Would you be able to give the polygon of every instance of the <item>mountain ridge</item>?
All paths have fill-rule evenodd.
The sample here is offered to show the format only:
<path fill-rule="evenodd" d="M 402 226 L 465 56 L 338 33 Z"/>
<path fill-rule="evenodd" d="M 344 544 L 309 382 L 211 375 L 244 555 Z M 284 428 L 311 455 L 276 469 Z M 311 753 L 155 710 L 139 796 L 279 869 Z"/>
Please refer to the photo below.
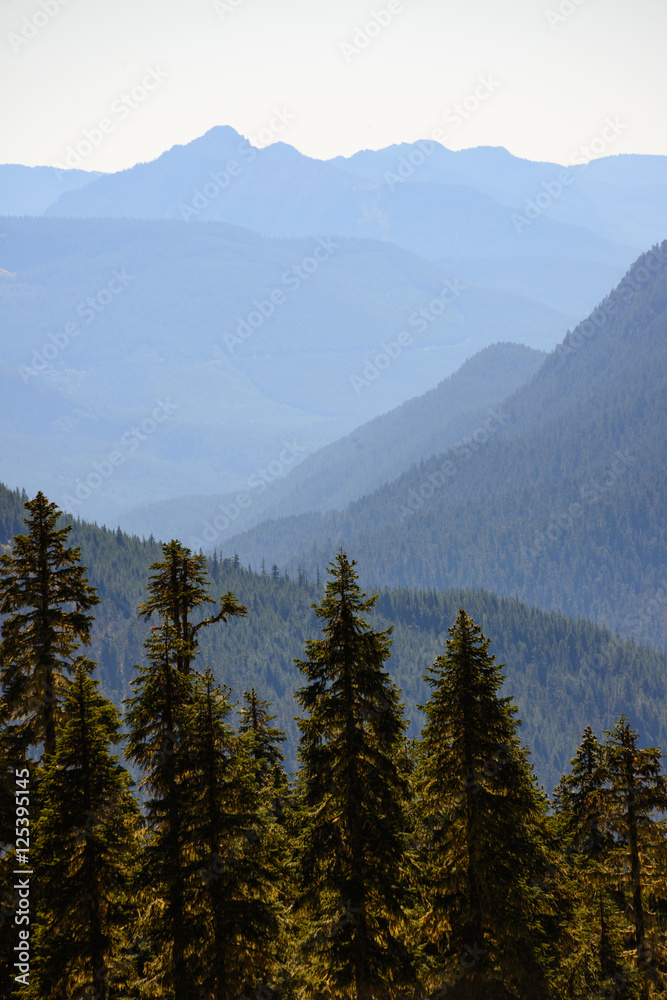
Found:
<path fill-rule="evenodd" d="M 548 356 L 535 376 L 503 403 L 509 418 L 495 434 L 488 433 L 465 449 L 435 456 L 341 511 L 328 514 L 312 513 L 267 523 L 229 540 L 226 545 L 257 565 L 260 558 L 292 568 L 297 558 L 312 573 L 313 562 L 326 560 L 335 546 L 356 546 L 369 584 L 448 586 L 486 586 L 536 601 L 542 607 L 558 607 L 631 632 L 628 617 L 642 618 L 641 608 L 662 592 L 661 569 L 667 531 L 664 521 L 664 482 L 660 474 L 665 465 L 664 444 L 660 429 L 664 416 L 667 375 L 663 344 L 667 325 L 667 242 L 640 257 L 614 292 Z M 664 648 L 667 638 L 667 608 L 660 604 L 635 634 Z M 622 474 L 614 474 L 612 489 L 601 489 L 620 457 L 625 456 Z M 558 544 L 538 545 L 548 530 Z"/>

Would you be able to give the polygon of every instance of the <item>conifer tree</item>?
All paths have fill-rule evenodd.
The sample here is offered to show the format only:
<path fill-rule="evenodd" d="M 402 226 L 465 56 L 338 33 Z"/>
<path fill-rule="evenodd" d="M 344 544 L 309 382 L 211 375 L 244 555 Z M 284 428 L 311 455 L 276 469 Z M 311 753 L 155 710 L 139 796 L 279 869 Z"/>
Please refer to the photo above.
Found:
<path fill-rule="evenodd" d="M 603 821 L 607 775 L 604 762 L 603 749 L 589 724 L 584 732 L 580 746 L 570 764 L 572 770 L 560 780 L 554 795 L 554 807 L 561 820 L 560 826 L 564 834 L 571 838 L 574 850 L 590 859 L 595 860 L 602 857 L 613 848 L 613 840 Z"/>
<path fill-rule="evenodd" d="M 145 771 L 140 786 L 151 795 L 147 804 L 149 833 L 140 873 L 140 885 L 149 901 L 146 924 L 156 953 L 147 973 L 180 1000 L 196 997 L 196 972 L 199 960 L 196 921 L 192 906 L 193 860 L 190 832 L 192 804 L 197 793 L 189 773 L 187 710 L 195 691 L 190 667 L 197 650 L 197 631 L 205 625 L 248 613 L 230 592 L 222 598 L 219 613 L 194 625 L 190 613 L 211 600 L 206 594 L 205 559 L 192 554 L 176 540 L 162 547 L 166 558 L 152 567 L 154 573 L 149 585 L 151 597 L 138 612 L 147 619 L 157 611 L 162 623 L 153 627 L 145 645 L 149 664 L 139 667 L 140 675 L 132 684 L 136 693 L 129 701 L 128 722 L 129 727 L 128 756 Z"/>
<path fill-rule="evenodd" d="M 14 966 L 18 958 L 14 949 L 18 942 L 17 927 L 14 922 L 18 901 L 18 897 L 15 889 L 16 879 L 14 872 L 21 867 L 16 854 L 16 821 L 19 815 L 17 806 L 27 807 L 27 820 L 35 819 L 32 808 L 33 796 L 30 766 L 26 767 L 27 761 L 25 740 L 13 740 L 13 727 L 8 724 L 9 711 L 4 700 L 0 697 L 0 997 L 10 999 L 25 994 L 25 987 L 14 979 L 20 971 Z M 25 817 L 26 813 L 21 809 L 21 817 Z M 29 852 L 25 857 L 29 860 Z"/>
<path fill-rule="evenodd" d="M 562 777 L 555 791 L 554 800 L 556 828 L 564 848 L 562 862 L 566 867 L 577 897 L 577 907 L 572 922 L 569 954 L 563 956 L 562 969 L 569 966 L 565 981 L 569 994 L 590 998 L 612 990 L 620 1000 L 636 995 L 634 977 L 623 955 L 623 930 L 612 894 L 617 842 L 609 826 L 607 778 L 603 747 L 588 724 L 576 754 L 570 763 L 571 771 Z"/>
<path fill-rule="evenodd" d="M 154 950 L 154 958 L 147 968 L 147 977 L 161 989 L 172 992 L 174 1000 L 196 1000 L 197 995 L 192 976 L 194 966 L 192 917 L 187 908 L 188 872 L 187 843 L 188 795 L 185 756 L 181 751 L 185 710 L 192 697 L 192 675 L 179 669 L 179 658 L 183 656 L 183 645 L 170 621 L 166 619 L 161 626 L 154 626 L 144 644 L 148 663 L 137 667 L 140 675 L 131 683 L 135 693 L 128 701 L 127 723 L 129 728 L 127 756 L 144 771 L 139 787 L 149 794 L 146 802 L 148 834 L 140 864 L 137 883 L 145 906 L 145 926 Z"/>
<path fill-rule="evenodd" d="M 444 651 L 425 677 L 433 692 L 427 705 L 416 778 L 422 824 L 427 832 L 423 857 L 426 910 L 421 925 L 435 969 L 433 987 L 454 997 L 533 997 L 542 1000 L 550 994 L 547 943 L 554 931 L 548 889 L 549 856 L 545 825 L 545 797 L 536 784 L 525 748 L 520 745 L 512 698 L 499 696 L 503 673 L 488 650 L 489 640 L 461 608 Z"/>
<path fill-rule="evenodd" d="M 114 986 L 128 979 L 127 942 L 126 929 L 131 920 L 130 890 L 137 843 L 139 811 L 131 792 L 130 777 L 109 748 L 119 742 L 119 712 L 113 704 L 98 693 L 98 684 L 80 664 L 63 705 L 63 723 L 57 738 L 55 753 L 47 759 L 40 787 L 41 809 L 35 832 L 36 848 L 34 866 L 39 875 L 40 912 L 35 937 L 36 948 L 34 970 L 40 1000 L 76 1000 L 81 997 L 105 1000 L 118 995 Z"/>
<path fill-rule="evenodd" d="M 657 915 L 647 906 L 650 896 L 664 896 L 664 873 L 656 869 L 656 857 L 662 853 L 667 835 L 664 824 L 659 823 L 655 814 L 667 812 L 667 780 L 661 771 L 661 751 L 654 747 L 640 749 L 638 733 L 632 729 L 626 717 L 622 715 L 612 731 L 605 731 L 604 759 L 609 781 L 608 797 L 611 828 L 622 840 L 624 861 L 622 868 L 631 901 L 633 925 L 633 942 L 637 967 L 642 973 L 641 1000 L 647 1000 L 651 994 L 662 997 L 667 981 L 667 952 L 664 941 L 664 928 L 656 927 Z"/>
<path fill-rule="evenodd" d="M 279 745 L 286 740 L 285 734 L 278 728 L 270 725 L 277 716 L 269 714 L 270 710 L 269 702 L 259 698 L 254 687 L 248 692 L 244 692 L 244 706 L 240 712 L 239 733 L 249 733 L 252 739 L 251 746 L 251 755 L 258 766 L 259 785 L 264 788 L 270 785 L 278 790 L 285 786 L 287 780 L 283 767 L 284 755 Z"/>
<path fill-rule="evenodd" d="M 227 720 L 230 713 L 229 691 L 216 685 L 209 667 L 204 675 L 195 675 L 193 699 L 186 709 L 183 741 L 189 783 L 187 837 L 196 874 L 188 900 L 195 917 L 197 944 L 196 978 L 203 997 L 228 1000 L 257 989 L 270 970 L 279 927 L 276 891 L 281 872 L 272 848 L 268 817 L 262 807 L 258 777 L 259 765 L 253 766 L 254 745 L 233 731 Z"/>
<path fill-rule="evenodd" d="M 0 614 L 9 616 L 3 623 L 0 647 L 0 681 L 9 724 L 15 724 L 12 735 L 34 748 L 42 744 L 45 755 L 54 754 L 57 730 L 61 717 L 60 702 L 66 687 L 67 676 L 75 671 L 78 663 L 92 664 L 75 654 L 79 646 L 89 643 L 92 616 L 86 613 L 99 602 L 96 591 L 86 580 L 85 568 L 78 564 L 80 548 L 66 548 L 65 542 L 72 525 L 56 528 L 60 510 L 39 491 L 34 499 L 24 503 L 29 512 L 26 533 L 15 536 L 12 553 L 0 555 Z"/>
<path fill-rule="evenodd" d="M 221 606 L 215 614 L 196 623 L 192 619 L 192 612 L 215 601 L 207 593 L 208 579 L 205 556 L 193 554 L 176 539 L 162 545 L 164 559 L 151 565 L 152 574 L 148 586 L 150 597 L 139 608 L 138 614 L 148 621 L 155 612 L 162 620 L 171 622 L 178 643 L 177 664 L 179 671 L 187 673 L 196 654 L 198 645 L 197 634 L 201 628 L 229 618 L 246 615 L 247 611 L 230 592 L 221 597 Z"/>
<path fill-rule="evenodd" d="M 403 938 L 407 904 L 411 901 L 406 854 L 407 805 L 408 785 L 397 764 L 403 750 L 405 725 L 398 691 L 383 666 L 390 652 L 389 630 L 377 633 L 362 617 L 375 605 L 376 597 L 367 599 L 358 586 L 354 565 L 341 550 L 329 568 L 332 577 L 316 613 L 323 622 L 324 638 L 306 642 L 307 660 L 296 661 L 307 682 L 295 695 L 306 716 L 297 722 L 301 731 L 299 755 L 303 831 L 297 846 L 298 885 L 297 912 L 305 913 L 311 922 L 302 947 L 305 991 L 310 996 L 349 997 L 360 1000 L 401 995 L 414 979 L 413 962 Z"/>

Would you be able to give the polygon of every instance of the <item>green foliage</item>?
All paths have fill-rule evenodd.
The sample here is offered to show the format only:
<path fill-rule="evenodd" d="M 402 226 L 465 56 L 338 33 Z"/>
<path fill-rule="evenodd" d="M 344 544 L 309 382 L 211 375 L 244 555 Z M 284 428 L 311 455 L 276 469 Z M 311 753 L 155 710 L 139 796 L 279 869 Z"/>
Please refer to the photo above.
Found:
<path fill-rule="evenodd" d="M 127 724 L 129 729 L 127 756 L 144 771 L 140 786 L 150 794 L 146 802 L 148 835 L 141 860 L 138 881 L 142 903 L 145 907 L 145 931 L 154 948 L 154 959 L 149 965 L 147 976 L 158 996 L 161 989 L 178 1000 L 194 997 L 192 976 L 196 955 L 194 945 L 193 916 L 188 912 L 186 898 L 188 875 L 186 851 L 187 839 L 186 829 L 188 808 L 187 772 L 179 746 L 185 726 L 185 710 L 192 697 L 192 676 L 179 669 L 178 660 L 185 650 L 169 620 L 159 626 L 154 626 L 145 644 L 148 663 L 138 667 L 139 675 L 133 683 L 135 694 L 128 702 Z"/>
<path fill-rule="evenodd" d="M 368 619 L 380 632 L 393 624 L 390 673 L 403 692 L 411 739 L 418 736 L 423 717 L 415 707 L 428 696 L 422 675 L 443 648 L 459 608 L 463 606 L 492 640 L 497 659 L 508 664 L 505 692 L 514 695 L 539 779 L 547 789 L 554 788 L 588 722 L 598 732 L 609 728 L 624 710 L 649 744 L 667 746 L 667 718 L 660 707 L 667 704 L 667 656 L 584 620 L 574 620 L 558 612 L 542 612 L 516 598 L 501 598 L 486 590 L 414 590 L 402 588 L 382 589 Z M 287 772 L 295 769 L 298 739 L 293 694 L 301 681 L 293 660 L 301 655 L 306 640 L 319 632 L 319 623 L 310 605 L 322 597 L 315 583 L 300 586 L 281 575 L 263 577 L 218 556 L 208 560 L 211 597 L 231 591 L 248 610 L 248 617 L 236 618 L 232 628 L 202 628 L 197 635 L 203 662 L 210 664 L 218 680 L 240 693 L 254 686 L 260 698 L 271 700 L 277 726 L 288 736 L 284 746 Z M 70 536 L 88 569 L 88 578 L 102 597 L 91 632 L 89 655 L 97 662 L 101 688 L 118 706 L 130 695 L 135 663 L 140 662 L 148 627 L 135 611 L 144 600 L 151 564 L 164 559 L 161 545 L 81 522 L 74 522 Z M 0 523 L 22 531 L 23 506 L 19 495 L 0 486 Z M 203 614 L 201 609 L 191 616 L 195 624 Z M 0 537 L 0 544 L 9 544 L 12 536 Z"/>
<path fill-rule="evenodd" d="M 507 417 L 504 427 L 491 435 L 482 425 L 461 445 L 434 454 L 340 511 L 302 514 L 260 524 L 229 542 L 254 566 L 263 557 L 292 569 L 299 561 L 310 574 L 341 545 L 353 550 L 364 569 L 363 584 L 370 587 L 482 587 L 576 617 L 583 616 L 667 650 L 667 581 L 664 575 L 665 514 L 663 470 L 667 462 L 664 427 L 667 387 L 667 271 L 667 241 L 641 257 L 598 310 L 550 354 L 537 374 L 502 405 Z"/>
<path fill-rule="evenodd" d="M 665 874 L 660 858 L 667 842 L 667 829 L 656 820 L 656 812 L 667 812 L 667 780 L 661 772 L 661 750 L 655 747 L 640 749 L 639 734 L 633 730 L 625 716 L 621 716 L 613 730 L 606 732 L 604 759 L 608 783 L 607 798 L 607 821 L 621 842 L 620 863 L 617 867 L 620 886 L 627 895 L 632 916 L 636 965 L 642 974 L 641 999 L 648 1000 L 652 982 L 656 991 L 667 988 L 667 949 L 665 945 L 665 926 L 658 913 L 647 905 L 649 900 L 659 901 L 664 909 Z"/>
<path fill-rule="evenodd" d="M 374 606 L 375 598 L 366 599 L 357 584 L 352 562 L 341 551 L 329 569 L 332 577 L 316 613 L 324 623 L 324 638 L 306 642 L 307 659 L 296 662 L 307 682 L 295 695 L 307 717 L 299 720 L 303 831 L 297 847 L 297 910 L 305 910 L 313 922 L 302 943 L 308 995 L 317 996 L 325 987 L 330 996 L 399 996 L 414 980 L 413 962 L 405 943 L 406 908 L 411 899 L 405 839 L 410 788 L 397 763 L 403 753 L 405 725 L 398 690 L 382 666 L 389 653 L 389 630 L 377 633 L 363 617 Z"/>
<path fill-rule="evenodd" d="M 187 673 L 198 648 L 197 633 L 201 628 L 227 619 L 231 616 L 242 616 L 247 613 L 245 608 L 237 602 L 230 592 L 221 599 L 221 607 L 217 614 L 194 623 L 190 620 L 192 612 L 206 604 L 214 603 L 207 593 L 208 577 L 204 555 L 194 555 L 176 539 L 162 546 L 164 559 L 150 566 L 153 572 L 148 587 L 151 597 L 140 606 L 138 614 L 148 621 L 156 611 L 162 620 L 170 622 L 178 644 L 177 655 L 177 666 L 180 671 Z"/>
<path fill-rule="evenodd" d="M 33 994 L 41 1000 L 82 1000 L 93 997 L 103 1000 L 118 996 L 116 988 L 134 974 L 129 960 L 128 933 L 134 914 L 131 895 L 132 872 L 138 855 L 138 809 L 131 792 L 129 776 L 109 747 L 119 742 L 119 711 L 98 692 L 98 684 L 80 664 L 63 705 L 63 719 L 54 754 L 47 759 L 40 783 L 40 814 L 33 837 L 37 845 L 32 861 L 38 877 L 39 916 L 34 935 Z"/>
<path fill-rule="evenodd" d="M 503 674 L 488 650 L 489 640 L 461 608 L 444 652 L 435 662 L 427 679 L 433 693 L 425 708 L 427 720 L 420 743 L 417 776 L 421 825 L 426 832 L 423 860 L 426 901 L 421 926 L 434 961 L 436 987 L 455 985 L 460 967 L 467 969 L 470 982 L 463 989 L 490 990 L 495 982 L 523 997 L 546 997 L 549 993 L 549 955 L 556 943 L 549 940 L 554 901 L 543 886 L 549 863 L 545 825 L 546 801 L 535 782 L 527 751 L 517 737 L 516 708 L 509 697 L 499 697 Z"/>
<path fill-rule="evenodd" d="M 229 691 L 218 688 L 209 668 L 204 675 L 195 676 L 192 699 L 186 710 L 180 753 L 184 754 L 187 777 L 186 831 L 188 867 L 192 875 L 187 894 L 189 912 L 194 913 L 197 948 L 194 975 L 202 996 L 229 1000 L 257 987 L 271 971 L 281 912 L 277 896 L 278 883 L 286 878 L 285 866 L 278 854 L 278 842 L 271 827 L 272 818 L 264 807 L 258 765 L 253 766 L 256 744 L 234 732 L 226 720 L 230 714 Z"/>
<path fill-rule="evenodd" d="M 612 989 L 624 998 L 638 996 L 636 978 L 624 953 L 623 922 L 614 891 L 614 870 L 619 858 L 618 843 L 609 824 L 608 774 L 605 762 L 605 750 L 589 725 L 585 729 L 581 743 L 570 763 L 570 772 L 562 777 L 554 794 L 555 824 L 563 844 L 562 864 L 569 878 L 575 898 L 569 957 L 561 974 L 561 984 L 576 998 L 604 996 L 605 989 Z"/>
<path fill-rule="evenodd" d="M 236 559 L 210 561 L 213 585 L 228 584 L 220 609 L 208 619 L 206 562 L 174 541 L 159 554 L 152 544 L 77 524 L 91 543 L 97 573 L 111 552 L 131 554 L 118 578 L 131 592 L 141 564 L 153 574 L 141 615 L 159 614 L 160 624 L 127 635 L 144 636 L 145 656 L 129 698 L 127 754 L 143 777 L 143 831 L 127 774 L 109 748 L 119 742 L 119 712 L 98 690 L 90 659 L 69 655 L 75 679 L 66 686 L 54 751 L 39 765 L 32 849 L 41 876 L 34 893 L 34 969 L 28 995 L 44 1000 L 229 1000 L 337 996 L 363 1000 L 449 994 L 453 1000 L 526 1000 L 554 995 L 577 1000 L 645 1000 L 666 995 L 667 831 L 658 814 L 667 808 L 667 789 L 657 748 L 640 749 L 638 736 L 623 714 L 601 748 L 589 725 L 569 771 L 558 784 L 552 818 L 520 739 L 510 685 L 520 687 L 529 713 L 545 692 L 544 651 L 551 650 L 550 672 L 574 663 L 600 638 L 600 630 L 481 592 L 463 595 L 521 666 L 504 677 L 480 625 L 451 603 L 460 595 L 387 591 L 368 600 L 359 587 L 353 563 L 340 551 L 321 602 L 307 607 L 320 587 L 247 572 Z M 192 670 L 200 626 L 235 617 L 234 629 L 201 629 L 202 652 L 215 651 L 218 671 L 251 675 L 243 650 L 263 651 L 275 690 L 276 666 L 306 634 L 306 659 L 295 661 L 307 683 L 299 689 L 300 770 L 290 788 L 283 766 L 284 732 L 272 724 L 292 702 L 292 687 L 285 683 L 276 714 L 254 686 L 245 693 L 237 730 L 231 725 L 231 688 Z M 12 685 L 0 702 L 1 875 L 12 885 L 15 764 L 25 761 L 30 733 L 20 722 L 31 697 Z M 431 688 L 422 740 L 408 741 L 397 677 L 420 699 Z M 616 640 L 612 647 L 649 680 L 663 662 L 655 653 Z M 453 618 L 445 648 L 419 687 L 413 676 Z M 0 941 L 3 997 L 19 995 L 10 976 L 11 934 Z M 0 923 L 7 923 L 16 902 L 6 893 L 0 897 Z M 392 629 L 397 663 L 391 678 L 386 668 Z M 19 515 L 21 498 L 9 493 L 4 510 Z M 81 637 L 95 634 L 82 610 Z M 103 617 L 114 597 L 106 593 L 98 614 Z M 277 631 L 260 647 L 261 629 Z M 626 679 L 614 696 L 632 694 Z M 44 574 L 60 579 L 58 562 Z"/>
<path fill-rule="evenodd" d="M 62 717 L 59 702 L 66 689 L 67 674 L 73 673 L 79 663 L 90 662 L 74 655 L 80 644 L 88 645 L 93 617 L 87 612 L 99 602 L 95 589 L 87 582 L 85 567 L 79 565 L 80 549 L 64 546 L 71 526 L 56 528 L 60 511 L 40 491 L 32 501 L 26 501 L 28 532 L 14 536 L 12 553 L 0 555 L 0 614 L 9 616 L 3 621 L 0 648 L 0 675 L 7 722 L 15 727 L 14 733 L 26 746 L 37 748 L 41 743 L 47 756 L 55 751 L 56 731 Z"/>
<path fill-rule="evenodd" d="M 261 787 L 271 786 L 277 790 L 285 787 L 287 780 L 283 767 L 284 755 L 279 745 L 287 739 L 282 731 L 270 724 L 277 716 L 269 714 L 269 702 L 259 698 L 253 687 L 250 692 L 244 692 L 244 707 L 240 710 L 239 733 L 249 733 L 251 741 L 251 754 L 258 767 L 258 779 Z"/>

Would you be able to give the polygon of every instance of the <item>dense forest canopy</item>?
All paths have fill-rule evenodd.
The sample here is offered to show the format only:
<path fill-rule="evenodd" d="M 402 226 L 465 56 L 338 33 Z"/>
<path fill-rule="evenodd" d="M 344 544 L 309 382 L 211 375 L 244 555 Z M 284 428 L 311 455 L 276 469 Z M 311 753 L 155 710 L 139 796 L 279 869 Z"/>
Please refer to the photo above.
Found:
<path fill-rule="evenodd" d="M 297 764 L 291 779 L 284 767 L 283 736 L 269 701 L 246 687 L 241 712 L 233 719 L 232 689 L 201 663 L 205 635 L 235 633 L 253 614 L 230 589 L 217 599 L 208 594 L 209 570 L 216 584 L 226 563 L 208 561 L 173 539 L 150 565 L 139 616 L 149 624 L 121 711 L 101 693 L 91 652 L 91 611 L 106 600 L 88 580 L 72 523 L 62 523 L 57 506 L 40 493 L 26 503 L 26 524 L 0 555 L 0 715 L 2 916 L 23 914 L 1 940 L 3 995 L 17 998 L 25 988 L 39 1000 L 155 998 L 186 1000 L 280 997 L 418 1000 L 428 997 L 589 1000 L 614 995 L 647 999 L 664 997 L 667 984 L 667 825 L 667 785 L 659 746 L 645 746 L 623 710 L 599 739 L 588 724 L 551 803 L 534 772 L 512 694 L 484 631 L 461 606 L 424 680 L 424 732 L 411 739 L 401 689 L 387 669 L 394 625 L 378 629 L 372 619 L 379 608 L 405 620 L 406 595 L 362 593 L 354 564 L 341 549 L 315 588 L 314 622 L 295 666 L 300 675 Z M 231 561 L 231 570 L 278 593 L 288 586 L 312 591 L 304 577 L 292 584 L 277 571 L 257 577 Z M 409 594 L 423 618 L 439 609 L 435 594 Z M 145 544 L 85 526 L 104 545 Z M 7 493 L 5 524 L 19 513 L 19 497 Z M 132 764 L 139 780 L 138 798 L 126 764 Z"/>
<path fill-rule="evenodd" d="M 507 689 L 516 699 L 538 777 L 548 792 L 554 787 L 568 762 L 573 744 L 588 723 L 599 729 L 608 728 L 623 710 L 648 743 L 667 745 L 667 723 L 662 709 L 667 697 L 667 657 L 646 645 L 638 645 L 584 619 L 575 620 L 557 612 L 543 612 L 515 598 L 502 598 L 489 591 L 458 588 L 444 591 L 380 587 L 378 601 L 368 616 L 379 630 L 393 625 L 389 671 L 403 693 L 411 738 L 419 734 L 424 717 L 417 707 L 428 694 L 422 676 L 438 655 L 461 605 L 492 639 L 497 662 L 506 663 Z M 269 698 L 288 739 L 285 749 L 288 770 L 294 769 L 298 733 L 294 716 L 298 713 L 292 697 L 300 681 L 293 660 L 302 655 L 305 641 L 317 634 L 319 626 L 311 605 L 321 598 L 325 567 L 319 567 L 320 584 L 298 568 L 293 575 L 268 565 L 258 573 L 243 567 L 237 557 L 215 555 L 206 560 L 214 599 L 230 590 L 250 612 L 231 629 L 202 631 L 199 659 L 210 666 L 220 682 L 231 686 L 237 695 L 254 686 L 262 698 Z M 127 695 L 149 626 L 136 616 L 137 608 L 144 602 L 151 564 L 161 557 L 161 545 L 83 522 L 73 522 L 71 541 L 80 546 L 90 582 L 97 588 L 102 602 L 95 610 L 90 654 L 97 662 L 102 690 L 118 707 Z M 0 544 L 9 545 L 13 536 L 23 530 L 24 503 L 18 493 L 0 487 Z"/>

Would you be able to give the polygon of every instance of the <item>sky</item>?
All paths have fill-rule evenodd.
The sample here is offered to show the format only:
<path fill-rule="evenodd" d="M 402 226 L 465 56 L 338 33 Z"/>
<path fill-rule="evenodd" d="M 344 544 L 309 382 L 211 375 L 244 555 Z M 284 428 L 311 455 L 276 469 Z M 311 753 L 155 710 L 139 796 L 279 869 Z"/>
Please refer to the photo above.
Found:
<path fill-rule="evenodd" d="M 34 165 L 76 165 L 89 170 L 114 171 L 153 159 L 174 145 L 189 142 L 216 125 L 231 125 L 258 146 L 281 140 L 314 157 L 323 159 L 401 142 L 435 137 L 451 150 L 482 145 L 504 146 L 517 156 L 568 164 L 592 144 L 592 154 L 640 153 L 667 154 L 663 49 L 667 36 L 666 0 L 404 0 L 40 0 L 0 0 L 0 162 Z"/>

